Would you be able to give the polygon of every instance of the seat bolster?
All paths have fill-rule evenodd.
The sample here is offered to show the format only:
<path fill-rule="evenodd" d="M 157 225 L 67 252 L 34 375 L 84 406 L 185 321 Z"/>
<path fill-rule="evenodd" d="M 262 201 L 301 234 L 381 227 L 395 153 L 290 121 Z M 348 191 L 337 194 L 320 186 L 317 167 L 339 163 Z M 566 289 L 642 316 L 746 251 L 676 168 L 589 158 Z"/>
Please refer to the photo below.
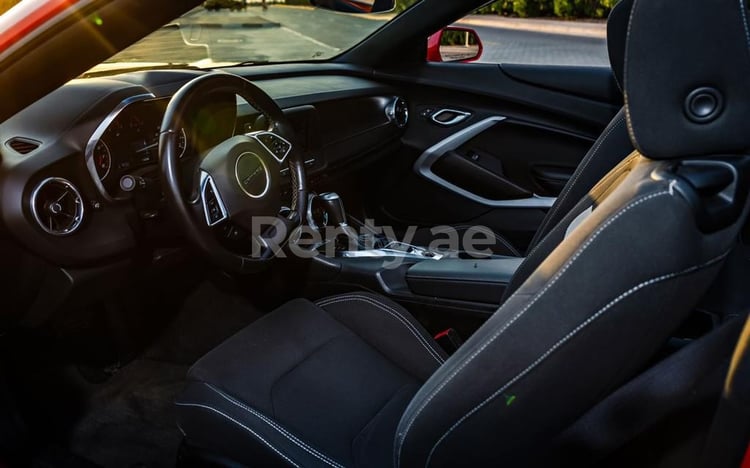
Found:
<path fill-rule="evenodd" d="M 534 249 L 597 183 L 635 150 L 628 135 L 624 107 L 613 118 L 579 164 L 574 173 L 563 189 L 534 236 L 528 248 L 529 253 Z"/>
<path fill-rule="evenodd" d="M 235 462 L 255 466 L 341 467 L 342 465 L 298 437 L 263 413 L 235 399 L 208 383 L 192 381 L 188 383 L 176 402 L 178 425 L 187 438 L 187 443 L 193 447 L 226 457 Z M 192 440 L 188 434 L 201 434 L 200 440 Z M 206 430 L 206 424 L 210 424 L 210 430 Z"/>
<path fill-rule="evenodd" d="M 563 211 L 558 211 L 563 217 L 537 232 L 545 231 L 544 236 L 530 248 L 529 252 L 515 272 L 504 292 L 501 304 L 505 302 L 532 274 L 540 265 L 564 239 L 570 225 L 582 213 L 596 206 L 596 199 L 603 199 L 605 195 L 612 187 L 616 187 L 622 179 L 626 177 L 639 160 L 638 152 L 633 152 L 618 164 L 591 189 L 589 193 L 584 194 L 575 204 Z M 555 215 L 551 212 L 547 218 Z"/>
<path fill-rule="evenodd" d="M 398 304 L 384 297 L 372 294 L 358 292 L 325 298 L 317 302 L 317 305 L 406 372 L 422 381 L 427 380 L 446 359 L 447 355 L 424 328 L 411 314 Z"/>
<path fill-rule="evenodd" d="M 715 276 L 734 241 L 741 223 L 706 237 L 696 226 L 692 208 L 670 181 L 653 178 L 651 174 L 668 165 L 643 159 L 577 228 L 573 230 L 505 304 L 424 384 L 404 413 L 396 435 L 395 466 L 516 466 L 531 455 L 543 454 L 550 440 L 598 401 L 629 378 L 653 356 L 692 309 Z"/>

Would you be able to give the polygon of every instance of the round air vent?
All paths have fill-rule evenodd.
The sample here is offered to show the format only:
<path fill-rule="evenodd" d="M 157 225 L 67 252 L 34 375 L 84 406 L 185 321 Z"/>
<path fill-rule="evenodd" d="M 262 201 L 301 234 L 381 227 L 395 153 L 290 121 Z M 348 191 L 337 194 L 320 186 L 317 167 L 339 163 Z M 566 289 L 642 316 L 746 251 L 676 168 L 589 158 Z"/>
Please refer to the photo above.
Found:
<path fill-rule="evenodd" d="M 387 113 L 388 117 L 396 126 L 400 128 L 404 128 L 408 123 L 409 115 L 408 106 L 406 102 L 403 98 L 397 98 L 387 107 Z"/>
<path fill-rule="evenodd" d="M 57 236 L 69 235 L 78 229 L 83 221 L 84 207 L 83 199 L 77 189 L 67 180 L 60 178 L 48 178 L 39 183 L 33 191 L 31 198 L 31 210 L 36 221 L 45 232 Z"/>

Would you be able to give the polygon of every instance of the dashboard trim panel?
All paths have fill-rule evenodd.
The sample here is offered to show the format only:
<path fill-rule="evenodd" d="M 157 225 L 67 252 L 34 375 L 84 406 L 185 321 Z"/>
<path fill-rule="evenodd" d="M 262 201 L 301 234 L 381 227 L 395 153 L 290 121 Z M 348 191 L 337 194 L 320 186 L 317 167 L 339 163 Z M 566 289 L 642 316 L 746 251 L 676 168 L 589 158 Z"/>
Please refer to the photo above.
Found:
<path fill-rule="evenodd" d="M 88 142 L 84 153 L 86 165 L 97 189 L 107 202 L 111 202 L 123 199 L 122 198 L 112 197 L 105 188 L 102 181 L 99 176 L 94 159 L 94 151 L 97 144 L 111 124 L 120 114 L 123 110 L 133 103 L 157 98 L 153 93 L 146 93 L 129 97 L 120 102 L 97 127 Z"/>

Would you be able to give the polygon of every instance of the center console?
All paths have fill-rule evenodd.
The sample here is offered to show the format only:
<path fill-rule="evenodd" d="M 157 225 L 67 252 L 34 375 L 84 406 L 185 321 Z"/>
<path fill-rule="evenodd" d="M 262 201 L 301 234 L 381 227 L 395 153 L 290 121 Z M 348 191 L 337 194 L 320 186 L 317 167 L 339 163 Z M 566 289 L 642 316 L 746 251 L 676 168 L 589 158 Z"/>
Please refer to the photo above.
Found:
<path fill-rule="evenodd" d="M 506 287 L 523 259 L 514 257 L 463 258 L 460 251 L 435 250 L 402 242 L 385 234 L 383 229 L 359 221 L 347 215 L 341 197 L 334 193 L 326 193 L 319 195 L 310 195 L 307 225 L 320 232 L 320 243 L 314 246 L 319 254 L 313 257 L 310 282 L 325 291 L 320 294 L 333 294 L 350 290 L 355 285 L 390 296 L 397 300 L 447 308 L 490 314 L 499 306 Z"/>
<path fill-rule="evenodd" d="M 491 304 L 500 304 L 504 291 L 523 259 L 511 257 L 474 260 L 458 259 L 447 259 L 436 262 L 420 262 L 413 265 L 406 271 L 406 281 L 411 291 L 417 295 Z"/>

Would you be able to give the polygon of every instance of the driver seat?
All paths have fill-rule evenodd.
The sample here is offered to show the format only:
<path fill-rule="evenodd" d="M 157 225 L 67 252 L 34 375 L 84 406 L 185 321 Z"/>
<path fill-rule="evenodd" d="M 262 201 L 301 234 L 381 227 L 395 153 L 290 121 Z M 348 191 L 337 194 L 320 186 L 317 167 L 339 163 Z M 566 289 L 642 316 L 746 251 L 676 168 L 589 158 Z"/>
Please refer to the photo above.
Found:
<path fill-rule="evenodd" d="M 667 0 L 635 2 L 630 20 L 625 67 L 626 114 L 630 136 L 637 150 L 616 167 L 559 224 L 565 237 L 511 297 L 458 351 L 449 358 L 405 309 L 381 296 L 356 292 L 313 302 L 295 299 L 244 329 L 200 359 L 189 371 L 187 386 L 176 401 L 178 422 L 188 447 L 226 464 L 355 467 L 524 466 L 534 464 L 548 450 L 553 439 L 590 408 L 644 367 L 698 302 L 729 253 L 747 214 L 749 133 L 744 130 L 750 110 L 750 43 L 742 3 L 731 0 L 696 2 Z"/>

